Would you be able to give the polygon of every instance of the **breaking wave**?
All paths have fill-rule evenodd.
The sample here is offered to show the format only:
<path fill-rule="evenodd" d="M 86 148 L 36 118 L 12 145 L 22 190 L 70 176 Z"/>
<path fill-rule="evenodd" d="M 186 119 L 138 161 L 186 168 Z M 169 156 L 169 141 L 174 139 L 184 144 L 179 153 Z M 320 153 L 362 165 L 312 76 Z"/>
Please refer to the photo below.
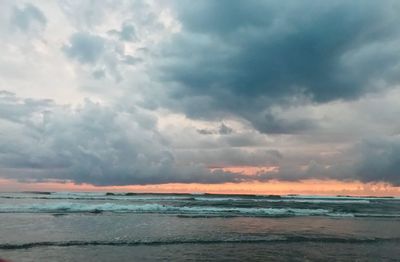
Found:
<path fill-rule="evenodd" d="M 97 193 L 67 192 L 29 192 L 27 193 L 1 193 L 0 198 L 7 199 L 39 199 L 62 200 L 95 200 L 116 201 L 120 200 L 135 201 L 203 201 L 207 202 L 211 201 L 216 202 L 241 202 L 245 201 L 250 202 L 277 202 L 323 204 L 369 204 L 378 201 L 391 201 L 400 200 L 397 198 L 361 197 L 349 197 L 341 196 L 337 197 L 309 196 L 272 196 L 242 195 L 238 196 L 218 195 L 212 195 L 206 194 L 202 195 L 196 194 L 147 194 L 125 193 Z"/>
<path fill-rule="evenodd" d="M 236 198 L 222 197 L 224 198 L 212 197 L 196 197 L 195 200 L 200 201 L 244 201 L 265 202 L 285 202 L 308 203 L 318 203 L 325 204 L 323 203 L 342 204 L 369 204 L 371 200 L 363 199 L 343 199 L 345 200 L 337 199 L 317 199 L 303 198 L 305 199 L 299 198 L 282 198 L 276 199 L 262 198 L 252 199 Z"/>
<path fill-rule="evenodd" d="M 177 206 L 157 204 L 145 204 L 141 205 L 125 204 L 115 204 L 111 203 L 97 204 L 73 203 L 64 202 L 64 203 L 29 204 L 13 206 L 0 205 L 0 213 L 86 213 L 99 213 L 103 212 L 124 213 L 148 213 L 201 215 L 224 216 L 253 216 L 268 217 L 291 216 L 321 216 L 344 217 L 353 217 L 353 214 L 349 213 L 339 213 L 324 209 L 287 208 L 258 208 L 252 207 L 248 208 L 236 207 L 223 207 L 201 206 Z"/>

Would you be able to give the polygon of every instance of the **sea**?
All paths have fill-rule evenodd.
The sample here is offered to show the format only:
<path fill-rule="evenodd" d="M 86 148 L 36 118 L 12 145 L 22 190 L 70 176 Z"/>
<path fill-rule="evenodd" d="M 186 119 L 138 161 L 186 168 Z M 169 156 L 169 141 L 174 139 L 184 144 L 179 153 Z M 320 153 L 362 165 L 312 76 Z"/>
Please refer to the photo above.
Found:
<path fill-rule="evenodd" d="M 236 195 L 190 194 L 97 193 L 55 192 L 25 192 L 23 193 L 0 193 L 0 260 L 16 262 L 29 261 L 185 261 L 400 261 L 400 198 L 390 197 L 313 196 L 297 195 Z"/>

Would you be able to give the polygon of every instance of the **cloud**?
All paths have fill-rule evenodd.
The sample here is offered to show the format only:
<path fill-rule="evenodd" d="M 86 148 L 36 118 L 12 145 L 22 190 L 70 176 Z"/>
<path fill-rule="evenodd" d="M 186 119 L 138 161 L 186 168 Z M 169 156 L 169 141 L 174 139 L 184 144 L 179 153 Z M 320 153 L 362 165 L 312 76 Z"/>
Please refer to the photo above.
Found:
<path fill-rule="evenodd" d="M 129 55 L 126 55 L 125 58 L 124 62 L 129 65 L 134 65 L 139 63 L 143 61 L 141 58 L 134 57 Z"/>
<path fill-rule="evenodd" d="M 198 1 L 190 3 L 172 0 L 164 2 L 106 1 L 100 3 L 90 0 L 19 4 L 10 3 L 0 11 L 1 54 L 0 58 L 1 86 L 13 92 L 0 91 L 0 164 L 1 176 L 35 181 L 56 179 L 101 185 L 149 184 L 180 182 L 218 183 L 248 181 L 323 179 L 358 180 L 367 182 L 384 181 L 398 185 L 398 143 L 400 104 L 399 78 L 400 58 L 399 3 L 395 1 L 340 1 L 332 2 L 308 1 L 279 3 L 275 1 Z M 239 173 L 240 168 L 274 166 L 274 172 L 249 176 Z M 209 167 L 226 167 L 239 172 L 235 174 L 218 169 L 210 171 Z M 37 32 L 41 37 L 29 37 Z"/>
<path fill-rule="evenodd" d="M 200 134 L 205 135 L 210 135 L 215 134 L 215 131 L 206 129 L 199 129 L 196 131 Z"/>
<path fill-rule="evenodd" d="M 26 4 L 21 8 L 15 7 L 14 10 L 12 18 L 12 22 L 19 30 L 27 32 L 27 31 L 36 29 L 41 30 L 46 26 L 47 22 L 47 20 L 45 16 L 37 7 L 32 4 Z"/>
<path fill-rule="evenodd" d="M 67 57 L 80 63 L 77 65 L 79 68 L 91 71 L 91 76 L 96 79 L 102 79 L 110 76 L 117 82 L 122 81 L 121 67 L 124 66 L 124 63 L 132 65 L 141 61 L 139 58 L 135 58 L 129 55 L 125 55 L 122 44 L 115 40 L 92 33 L 83 32 L 79 32 L 71 35 L 68 43 L 64 44 L 62 50 Z"/>
<path fill-rule="evenodd" d="M 357 151 L 361 155 L 356 163 L 356 174 L 358 179 L 368 182 L 375 182 L 382 181 L 391 183 L 400 186 L 400 173 L 399 169 L 400 165 L 400 135 L 393 135 L 395 136 L 377 137 L 363 140 L 357 147 Z"/>
<path fill-rule="evenodd" d="M 111 35 L 116 35 L 120 40 L 125 41 L 132 41 L 136 40 L 137 37 L 135 32 L 135 28 L 133 25 L 127 24 L 123 24 L 121 30 L 119 31 L 114 29 L 109 31 L 108 33 Z"/>
<path fill-rule="evenodd" d="M 48 99 L 29 99 L 31 98 L 23 99 L 17 97 L 14 93 L 3 90 L 0 90 L 0 118 L 3 119 L 18 123 L 26 123 L 33 117 L 36 112 L 44 111 L 53 106 L 53 102 Z"/>
<path fill-rule="evenodd" d="M 82 105 L 75 109 L 40 100 L 30 100 L 19 98 L 9 92 L 3 92 L 0 101 L 0 120 L 1 126 L 0 133 L 7 133 L 0 140 L 0 166 L 3 175 L 15 170 L 8 175 L 16 179 L 43 180 L 50 179 L 71 180 L 77 183 L 87 183 L 103 185 L 150 184 L 181 182 L 219 183 L 241 179 L 241 174 L 211 173 L 203 164 L 177 164 L 174 153 L 165 143 L 155 127 L 156 119 L 152 115 L 142 111 L 138 108 L 127 110 L 104 106 L 86 99 Z"/>
<path fill-rule="evenodd" d="M 197 131 L 199 134 L 206 135 L 211 135 L 215 134 L 224 135 L 228 135 L 234 132 L 234 130 L 230 127 L 226 125 L 223 123 L 221 123 L 217 130 L 205 129 L 197 129 Z"/>
<path fill-rule="evenodd" d="M 141 108 L 124 105 L 104 105 L 88 100 L 76 107 L 58 105 L 47 99 L 27 99 L 21 98 L 10 92 L 0 91 L 0 134 L 5 134 L 0 137 L 0 168 L 2 176 L 26 181 L 69 180 L 78 183 L 88 183 L 98 185 L 156 184 L 177 182 L 188 183 L 216 183 L 250 181 L 267 181 L 273 179 L 294 181 L 317 178 L 321 179 L 358 180 L 368 182 L 386 182 L 399 185 L 398 173 L 400 146 L 398 135 L 370 138 L 340 151 L 328 151 L 322 155 L 320 140 L 317 133 L 313 142 L 300 143 L 298 139 L 293 141 L 289 140 L 280 145 L 272 140 L 268 142 L 264 141 L 265 136 L 238 128 L 234 129 L 222 122 L 212 130 L 212 136 L 199 134 L 199 130 L 193 127 L 189 130 L 177 121 L 176 125 L 181 127 L 175 131 L 171 126 L 162 128 L 158 125 L 158 116 L 152 112 Z M 273 166 L 278 168 L 273 172 L 260 173 L 251 176 L 225 171 L 221 168 L 238 166 Z M 180 137 L 174 141 L 171 137 Z M 328 150 L 325 145 L 322 150 Z"/>
<path fill-rule="evenodd" d="M 233 129 L 229 127 L 223 123 L 222 123 L 219 128 L 218 132 L 220 133 L 218 134 L 224 135 L 231 134 L 233 131 Z"/>
<path fill-rule="evenodd" d="M 75 59 L 84 64 L 87 63 L 94 63 L 98 61 L 102 54 L 105 48 L 105 40 L 98 36 L 90 34 L 84 33 L 76 33 L 71 36 L 69 44 L 65 45 L 63 48 L 64 52 L 71 58 Z"/>
<path fill-rule="evenodd" d="M 247 166 L 276 166 L 280 164 L 284 157 L 278 150 L 264 149 L 257 149 L 249 150 L 238 148 L 213 148 L 215 149 L 193 150 L 180 150 L 176 152 L 177 157 L 181 162 L 186 163 L 190 163 L 194 158 L 196 162 L 204 165 L 208 167 L 224 167 Z M 257 178 L 245 178 L 253 181 L 253 179 L 257 180 Z"/>
<path fill-rule="evenodd" d="M 317 124 L 315 120 L 304 118 L 290 119 L 286 119 L 280 118 L 279 113 L 265 112 L 261 112 L 261 113 L 250 116 L 248 118 L 253 124 L 255 128 L 262 132 L 270 134 L 285 134 L 300 133 L 315 128 L 317 128 Z"/>
<path fill-rule="evenodd" d="M 294 133 L 308 128 L 311 123 L 307 120 L 285 124 L 268 113 L 269 108 L 277 105 L 289 107 L 301 102 L 311 102 L 324 103 L 337 100 L 352 100 L 371 92 L 390 87 L 399 82 L 399 72 L 400 58 L 398 48 L 400 41 L 400 33 L 397 25 L 400 21 L 397 13 L 400 9 L 400 5 L 394 1 L 384 2 L 366 1 L 361 5 L 356 2 L 341 1 L 333 3 L 315 1 L 279 3 L 272 1 L 217 1 L 205 1 L 189 5 L 182 1 L 176 1 L 175 10 L 183 29 L 160 48 L 162 56 L 159 63 L 158 74 L 162 81 L 169 81 L 177 86 L 172 96 L 175 100 L 177 110 L 182 110 L 191 117 L 213 119 L 218 111 L 230 115 L 236 115 L 248 120 L 259 130 L 268 133 Z M 201 98 L 205 105 L 197 110 L 188 101 Z M 259 113 L 265 111 L 264 115 Z"/>

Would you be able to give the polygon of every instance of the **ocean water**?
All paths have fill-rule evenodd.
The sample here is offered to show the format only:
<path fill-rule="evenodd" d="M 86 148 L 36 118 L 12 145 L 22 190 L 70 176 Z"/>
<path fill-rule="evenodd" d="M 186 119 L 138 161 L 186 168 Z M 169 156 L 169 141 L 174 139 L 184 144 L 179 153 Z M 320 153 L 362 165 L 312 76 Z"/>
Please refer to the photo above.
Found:
<path fill-rule="evenodd" d="M 12 261 L 199 261 L 400 261 L 400 198 L 356 197 L 278 196 L 160 194 L 60 193 L 38 192 L 40 193 L 0 193 L 0 258 Z"/>

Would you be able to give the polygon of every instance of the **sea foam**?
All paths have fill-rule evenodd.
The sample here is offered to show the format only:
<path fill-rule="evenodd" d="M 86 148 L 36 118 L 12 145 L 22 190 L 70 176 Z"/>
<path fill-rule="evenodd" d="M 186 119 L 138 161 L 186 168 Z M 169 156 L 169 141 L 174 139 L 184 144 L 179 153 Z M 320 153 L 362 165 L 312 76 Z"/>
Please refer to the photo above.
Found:
<path fill-rule="evenodd" d="M 12 206 L 0 205 L 0 212 L 3 213 L 80 213 L 89 212 L 98 213 L 103 212 L 126 213 L 149 213 L 172 214 L 185 214 L 202 215 L 225 216 L 269 216 L 273 217 L 282 216 L 336 216 L 340 217 L 345 216 L 354 216 L 351 214 L 332 212 L 326 209 L 277 208 L 253 208 L 231 207 L 194 206 L 179 206 L 156 204 L 144 204 L 140 205 L 128 204 L 118 204 L 108 203 L 100 204 L 70 203 L 66 202 L 64 203 L 28 204 Z"/>

